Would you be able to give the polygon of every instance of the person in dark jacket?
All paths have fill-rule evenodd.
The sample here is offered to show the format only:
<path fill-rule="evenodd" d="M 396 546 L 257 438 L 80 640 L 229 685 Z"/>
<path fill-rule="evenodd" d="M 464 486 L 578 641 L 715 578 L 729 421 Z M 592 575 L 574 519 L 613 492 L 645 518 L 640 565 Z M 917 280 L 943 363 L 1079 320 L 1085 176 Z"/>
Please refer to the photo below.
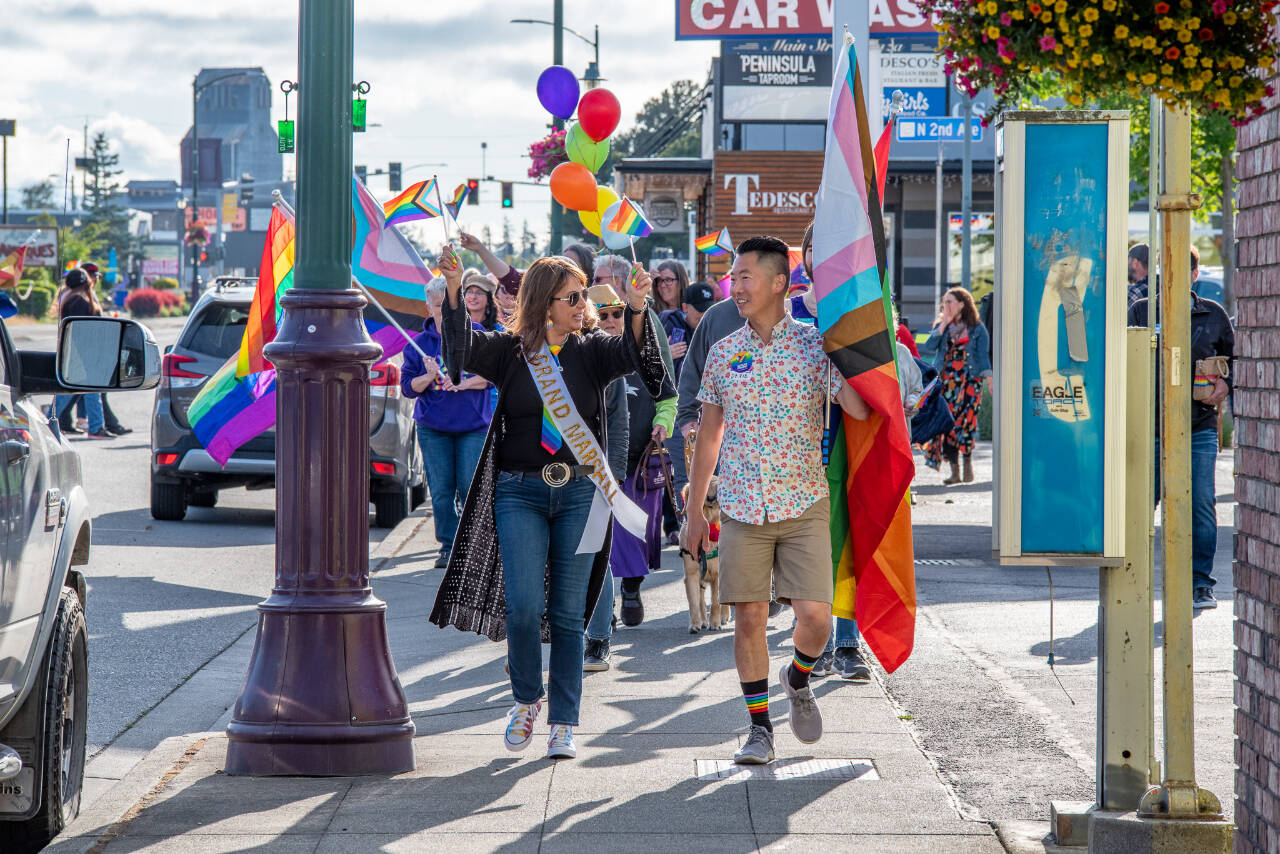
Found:
<path fill-rule="evenodd" d="M 446 358 L 456 379 L 460 369 L 473 371 L 498 385 L 499 400 L 477 478 L 468 498 L 454 552 L 434 604 L 431 621 L 507 639 L 507 659 L 514 701 L 503 741 L 509 751 L 521 751 L 530 743 L 545 695 L 549 694 L 547 758 L 576 757 L 573 729 L 579 724 L 585 619 L 597 601 L 607 568 L 610 511 L 626 514 L 633 529 L 641 523 L 638 509 L 622 498 L 609 473 L 599 468 L 607 453 L 605 389 L 613 380 L 639 369 L 651 395 L 660 391 L 664 368 L 657 346 L 658 332 L 645 305 L 652 280 L 638 264 L 628 284 L 624 335 L 583 334 L 584 319 L 595 311 L 587 297 L 585 276 L 576 264 L 563 257 L 540 258 L 527 269 L 519 289 L 517 314 L 506 332 L 475 330 L 460 303 L 461 271 L 454 250 L 445 246 L 440 263 L 449 289 L 442 308 Z M 550 641 L 549 690 L 544 692 L 541 644 L 544 629 Z"/>
<path fill-rule="evenodd" d="M 1185 362 L 1186 380 L 1181 387 L 1193 395 L 1191 406 L 1191 468 L 1193 608 L 1197 610 L 1218 607 L 1213 592 L 1216 581 L 1212 571 L 1217 542 L 1215 471 L 1219 447 L 1218 408 L 1231 392 L 1233 378 L 1234 329 L 1224 308 L 1212 300 L 1198 296 L 1194 291 L 1190 294 L 1191 358 Z M 1148 326 L 1149 300 L 1144 297 L 1135 301 L 1128 311 L 1128 326 Z M 1226 357 L 1228 368 L 1225 376 L 1196 375 L 1196 365 L 1213 357 Z M 1157 436 L 1155 501 L 1160 501 L 1160 450 Z M 1193 284 L 1199 274 L 1198 257 L 1193 251 L 1191 272 Z M 1195 394 L 1196 385 L 1204 387 L 1204 392 Z"/>
<path fill-rule="evenodd" d="M 100 316 L 102 311 L 94 293 L 90 276 L 78 266 L 67 273 L 63 283 L 67 289 L 59 304 L 58 315 L 60 320 L 69 317 Z M 105 429 L 101 394 L 89 393 L 81 396 L 86 406 L 88 422 L 87 438 L 102 439 L 114 439 L 114 435 Z M 61 420 L 64 413 L 69 413 L 77 395 L 70 394 L 55 395 L 54 414 Z"/>
<path fill-rule="evenodd" d="M 445 280 L 437 277 L 427 289 L 431 315 L 424 323 L 423 331 L 413 338 L 416 345 L 404 348 L 400 385 L 404 397 L 415 400 L 414 417 L 431 500 L 435 535 L 440 548 L 435 565 L 439 569 L 447 566 L 458 523 L 459 514 L 475 471 L 493 413 L 494 401 L 490 384 L 481 377 L 465 373 L 459 385 L 452 383 L 442 363 L 441 305 L 445 295 Z M 484 329 L 482 324 L 473 322 L 473 328 Z"/>

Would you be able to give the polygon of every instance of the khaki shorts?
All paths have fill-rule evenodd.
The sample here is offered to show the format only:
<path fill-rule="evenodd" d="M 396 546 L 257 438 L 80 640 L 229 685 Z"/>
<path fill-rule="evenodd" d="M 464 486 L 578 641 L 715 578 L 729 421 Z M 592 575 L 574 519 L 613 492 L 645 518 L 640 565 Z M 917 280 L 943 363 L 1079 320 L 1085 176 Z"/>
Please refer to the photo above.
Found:
<path fill-rule="evenodd" d="M 833 596 L 833 578 L 829 524 L 829 498 L 822 498 L 796 518 L 754 525 L 724 516 L 720 539 L 720 601 L 727 603 L 801 600 L 831 603 Z"/>

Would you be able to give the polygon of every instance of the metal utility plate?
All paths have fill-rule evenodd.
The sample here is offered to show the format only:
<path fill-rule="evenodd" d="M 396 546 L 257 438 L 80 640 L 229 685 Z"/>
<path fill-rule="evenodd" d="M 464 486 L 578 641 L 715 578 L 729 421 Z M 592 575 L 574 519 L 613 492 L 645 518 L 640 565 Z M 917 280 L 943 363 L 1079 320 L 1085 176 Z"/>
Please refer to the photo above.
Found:
<path fill-rule="evenodd" d="M 696 759 L 695 764 L 695 775 L 698 780 L 717 780 L 735 782 L 757 781 L 816 780 L 848 780 L 871 781 L 880 779 L 871 759 L 811 759 L 777 760 L 766 765 L 747 766 L 734 764 L 732 760 L 714 759 Z"/>

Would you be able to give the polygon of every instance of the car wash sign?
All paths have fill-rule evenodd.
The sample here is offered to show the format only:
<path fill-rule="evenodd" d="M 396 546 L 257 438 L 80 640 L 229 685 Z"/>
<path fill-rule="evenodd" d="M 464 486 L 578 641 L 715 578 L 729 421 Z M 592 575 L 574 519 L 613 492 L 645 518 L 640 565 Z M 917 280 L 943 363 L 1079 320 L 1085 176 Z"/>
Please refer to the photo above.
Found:
<path fill-rule="evenodd" d="M 830 36 L 833 31 L 833 0 L 676 0 L 676 39 L 718 39 L 769 36 Z M 916 0 L 868 0 L 870 33 L 933 33 L 932 25 Z"/>

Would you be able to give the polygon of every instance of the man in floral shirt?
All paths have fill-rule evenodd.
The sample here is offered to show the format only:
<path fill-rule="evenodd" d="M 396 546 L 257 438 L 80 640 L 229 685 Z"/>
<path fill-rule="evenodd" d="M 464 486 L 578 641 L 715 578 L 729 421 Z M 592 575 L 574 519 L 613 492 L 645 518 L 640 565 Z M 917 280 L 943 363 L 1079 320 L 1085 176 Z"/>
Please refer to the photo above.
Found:
<path fill-rule="evenodd" d="M 731 297 L 747 324 L 714 344 L 708 354 L 698 398 L 702 403 L 702 416 L 690 476 L 686 549 L 711 551 L 707 523 L 701 511 L 715 465 L 720 462 L 719 501 L 724 519 L 720 539 L 720 601 L 735 604 L 735 661 L 751 720 L 748 742 L 733 757 L 739 764 L 765 764 L 774 758 L 772 725 L 768 711 L 768 651 L 766 635 L 771 586 L 778 601 L 789 601 L 796 616 L 793 660 L 781 668 L 780 680 L 790 704 L 790 727 L 800 742 L 815 743 L 822 735 L 822 719 L 809 684 L 809 673 L 825 647 L 831 624 L 832 583 L 828 488 L 821 452 L 825 407 L 834 398 L 853 418 L 867 419 L 870 408 L 841 377 L 824 352 L 817 328 L 794 320 L 784 308 L 790 275 L 787 244 L 773 237 L 755 237 L 740 243 L 732 272 Z"/>

